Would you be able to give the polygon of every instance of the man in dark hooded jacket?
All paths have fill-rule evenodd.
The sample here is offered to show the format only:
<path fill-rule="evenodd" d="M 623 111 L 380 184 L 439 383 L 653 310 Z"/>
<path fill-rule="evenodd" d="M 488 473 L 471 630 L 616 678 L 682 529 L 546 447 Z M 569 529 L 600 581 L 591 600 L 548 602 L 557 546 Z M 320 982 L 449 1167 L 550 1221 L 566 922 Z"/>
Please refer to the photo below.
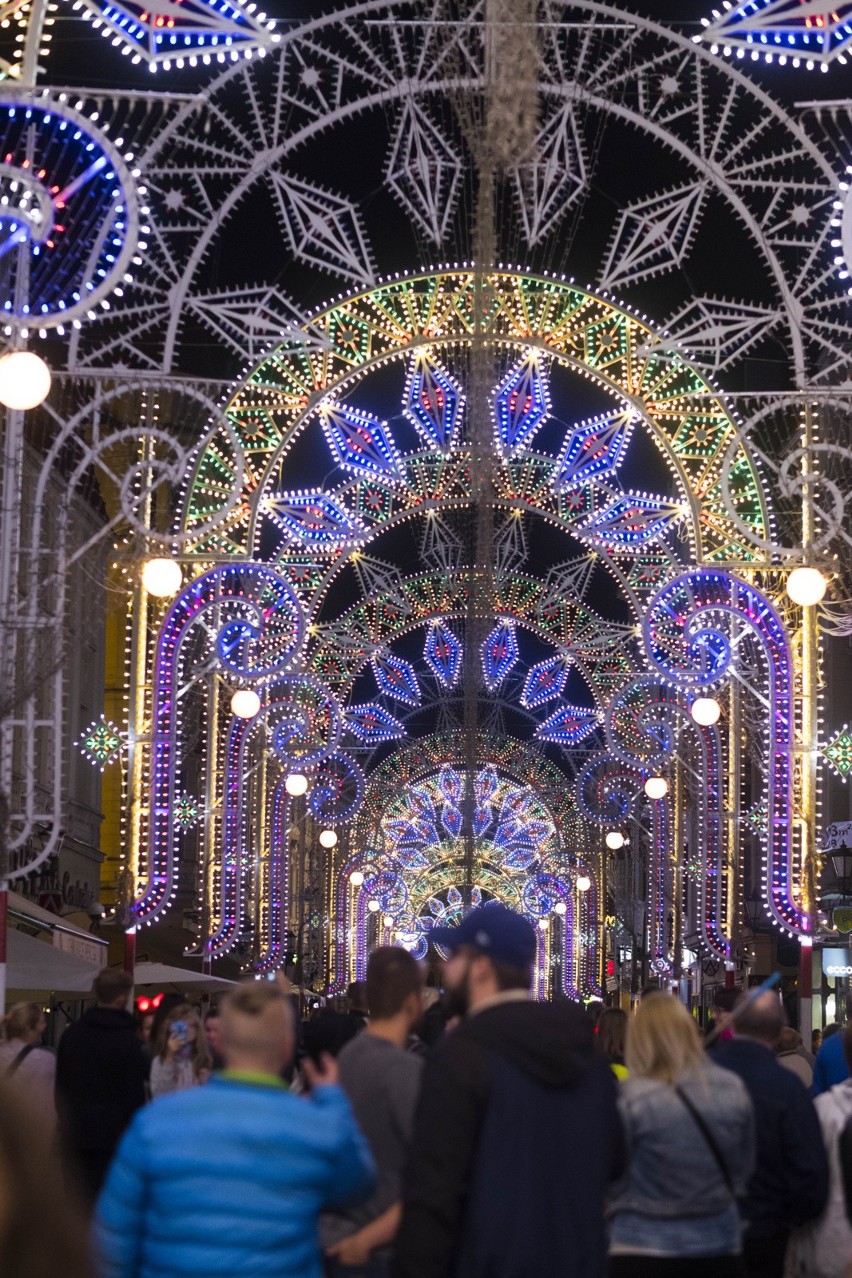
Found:
<path fill-rule="evenodd" d="M 118 1142 L 136 1112 L 145 1102 L 146 1058 L 127 1005 L 133 986 L 133 976 L 122 970 L 106 968 L 97 974 L 92 988 L 97 1003 L 63 1033 L 57 1050 L 56 1099 L 64 1148 L 83 1178 L 82 1191 L 92 1202 L 97 1196 Z"/>
<path fill-rule="evenodd" d="M 432 938 L 450 950 L 444 981 L 450 1008 L 466 1018 L 438 1044 L 426 1062 L 407 1175 L 394 1278 L 599 1278 L 605 1267 L 604 1198 L 608 1184 L 622 1173 L 625 1160 L 624 1136 L 617 1113 L 615 1080 L 604 1058 L 595 1051 L 591 1020 L 572 1003 L 533 1003 L 529 994 L 536 947 L 535 929 L 521 916 L 494 902 L 471 911 L 457 928 L 434 928 Z"/>

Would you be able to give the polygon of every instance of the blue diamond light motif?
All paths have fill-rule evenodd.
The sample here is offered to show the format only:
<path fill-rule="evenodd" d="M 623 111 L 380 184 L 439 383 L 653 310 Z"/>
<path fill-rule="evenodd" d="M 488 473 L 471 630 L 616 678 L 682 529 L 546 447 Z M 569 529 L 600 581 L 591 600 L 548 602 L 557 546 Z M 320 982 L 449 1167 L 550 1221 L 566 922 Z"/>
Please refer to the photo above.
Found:
<path fill-rule="evenodd" d="M 321 407 L 320 412 L 324 432 L 334 459 L 341 467 L 358 476 L 366 476 L 394 483 L 402 480 L 404 475 L 399 454 L 388 431 L 386 424 L 366 413 L 345 405 L 326 404 Z"/>
<path fill-rule="evenodd" d="M 528 443 L 550 413 L 550 399 L 548 383 L 536 352 L 530 352 L 516 367 L 512 369 L 497 389 L 495 396 L 495 409 L 498 439 L 504 450 L 510 452 Z"/>
<path fill-rule="evenodd" d="M 503 620 L 497 624 L 483 643 L 481 651 L 482 665 L 485 683 L 489 691 L 494 691 L 518 660 L 519 651 L 515 627 L 511 621 Z"/>
<path fill-rule="evenodd" d="M 597 712 L 584 707 L 565 705 L 548 718 L 538 729 L 536 734 L 539 739 L 565 745 L 575 745 L 593 732 L 598 725 L 599 720 Z"/>
<path fill-rule="evenodd" d="M 402 703 L 412 706 L 419 705 L 421 697 L 419 685 L 413 668 L 410 663 L 390 652 L 376 655 L 372 662 L 375 678 L 380 691 Z"/>
<path fill-rule="evenodd" d="M 557 474 L 554 486 L 558 492 L 567 492 L 584 486 L 603 474 L 616 470 L 622 461 L 636 421 L 635 415 L 627 410 L 595 418 L 578 424 L 567 437 L 558 460 Z"/>
<path fill-rule="evenodd" d="M 602 546 L 614 553 L 632 553 L 663 538 L 674 524 L 684 519 L 686 513 L 682 505 L 656 496 L 626 492 L 577 529 L 578 534 L 594 544 Z"/>
<path fill-rule="evenodd" d="M 528 672 L 521 695 L 521 704 L 526 708 L 531 709 L 542 705 L 562 695 L 568 675 L 568 665 L 564 657 L 556 656 L 535 665 Z"/>
<path fill-rule="evenodd" d="M 345 716 L 346 724 L 360 740 L 367 744 L 376 744 L 401 738 L 406 736 L 406 728 L 388 711 L 376 702 L 349 706 Z"/>
<path fill-rule="evenodd" d="M 425 353 L 418 353 L 413 358 L 409 372 L 404 416 L 412 423 L 428 447 L 435 447 L 442 452 L 448 452 L 453 447 L 464 403 L 464 399 L 457 385 L 440 366 L 432 362 Z"/>
<path fill-rule="evenodd" d="M 292 541 L 299 541 L 328 549 L 333 549 L 361 534 L 362 528 L 358 521 L 351 516 L 348 510 L 329 495 L 321 491 L 308 491 L 288 494 L 268 499 L 264 507 L 272 522 Z"/>
<path fill-rule="evenodd" d="M 444 686 L 449 688 L 457 683 L 461 671 L 463 650 L 461 643 L 453 632 L 442 622 L 436 622 L 429 626 L 424 647 L 424 658 L 435 675 Z"/>

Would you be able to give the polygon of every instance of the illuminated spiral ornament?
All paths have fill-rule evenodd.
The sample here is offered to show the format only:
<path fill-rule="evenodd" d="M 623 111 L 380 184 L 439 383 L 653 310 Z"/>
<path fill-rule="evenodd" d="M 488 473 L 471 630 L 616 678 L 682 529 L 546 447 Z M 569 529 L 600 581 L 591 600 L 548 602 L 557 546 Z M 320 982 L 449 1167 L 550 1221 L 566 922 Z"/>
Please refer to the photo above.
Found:
<path fill-rule="evenodd" d="M 654 676 L 642 676 L 631 681 L 612 698 L 606 713 L 606 726 L 609 749 L 614 757 L 629 765 L 653 771 L 670 759 L 676 747 L 678 723 L 685 722 L 685 708 L 683 694 Z"/>
<path fill-rule="evenodd" d="M 175 890 L 177 846 L 173 815 L 179 766 L 180 700 L 176 694 L 189 662 L 198 659 L 197 649 L 187 640 L 203 633 L 223 666 L 247 681 L 262 679 L 285 666 L 298 650 L 303 638 L 303 614 L 290 584 L 265 565 L 246 563 L 219 565 L 187 585 L 166 613 L 157 642 L 153 686 L 152 741 L 152 777 L 150 799 L 148 882 L 131 909 L 135 923 L 155 919 L 170 900 Z M 245 737 L 232 731 L 227 747 L 229 766 L 239 767 L 238 757 Z"/>
<path fill-rule="evenodd" d="M 272 752 L 280 763 L 289 770 L 312 768 L 334 751 L 338 743 L 341 729 L 341 712 L 336 700 L 317 680 L 305 675 L 288 675 L 274 681 L 269 688 L 270 713 L 268 719 Z"/>
<path fill-rule="evenodd" d="M 40 329 L 70 326 L 109 307 L 108 295 L 119 289 L 145 246 L 139 221 L 148 212 L 138 204 L 146 189 L 138 187 L 128 161 L 93 122 L 65 102 L 42 95 L 29 100 L 18 97 L 0 101 L 0 296 L 3 300 L 0 312 L 8 330 L 30 327 Z"/>
<path fill-rule="evenodd" d="M 546 873 L 540 873 L 529 878 L 523 887 L 522 896 L 524 910 L 533 918 L 541 918 L 550 914 L 558 902 L 568 900 L 571 895 L 570 885 L 559 877 Z"/>
<path fill-rule="evenodd" d="M 642 774 L 622 762 L 608 755 L 598 755 L 583 767 L 577 776 L 576 789 L 578 804 L 583 813 L 592 820 L 601 824 L 621 821 L 627 816 L 642 785 Z"/>
<path fill-rule="evenodd" d="M 810 933 L 811 921 L 801 902 L 802 884 L 794 860 L 790 815 L 793 810 L 791 754 L 794 726 L 792 661 L 786 632 L 771 602 L 756 588 L 721 570 L 694 569 L 666 584 L 650 602 L 642 626 L 648 656 L 664 677 L 686 689 L 706 688 L 726 677 L 733 656 L 727 632 L 733 622 L 745 627 L 758 642 L 768 669 L 767 689 L 769 708 L 766 724 L 768 754 L 767 797 L 769 813 L 768 854 L 764 880 L 765 904 L 779 926 L 793 934 Z"/>
<path fill-rule="evenodd" d="M 312 787 L 308 799 L 310 810 L 316 819 L 337 824 L 348 822 L 355 816 L 363 799 L 364 779 L 361 769 L 352 759 L 340 754 L 333 754 L 321 762 L 314 775 Z"/>
<path fill-rule="evenodd" d="M 403 877 L 396 872 L 384 870 L 366 879 L 363 888 L 363 894 L 366 898 L 378 901 L 381 909 L 384 913 L 395 915 L 405 910 L 408 902 L 408 893 Z"/>

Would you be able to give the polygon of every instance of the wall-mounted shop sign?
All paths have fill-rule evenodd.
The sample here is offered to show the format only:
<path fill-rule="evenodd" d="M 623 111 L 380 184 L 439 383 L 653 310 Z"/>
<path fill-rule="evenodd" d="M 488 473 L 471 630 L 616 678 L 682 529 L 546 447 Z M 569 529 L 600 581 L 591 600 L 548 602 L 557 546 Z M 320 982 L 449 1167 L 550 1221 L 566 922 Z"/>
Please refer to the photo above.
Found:
<path fill-rule="evenodd" d="M 836 947 L 822 949 L 822 971 L 829 978 L 847 977 L 852 976 L 852 949 Z"/>

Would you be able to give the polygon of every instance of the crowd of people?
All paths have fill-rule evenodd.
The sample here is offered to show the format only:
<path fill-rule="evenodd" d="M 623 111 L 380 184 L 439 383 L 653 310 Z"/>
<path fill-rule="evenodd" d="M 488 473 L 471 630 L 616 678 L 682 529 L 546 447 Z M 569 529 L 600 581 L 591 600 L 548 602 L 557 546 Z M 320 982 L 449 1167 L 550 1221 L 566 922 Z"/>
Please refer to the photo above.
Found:
<path fill-rule="evenodd" d="M 524 917 L 494 903 L 471 911 L 457 927 L 433 929 L 433 940 L 447 951 L 442 996 L 424 986 L 423 968 L 401 947 L 375 949 L 346 1013 L 323 1009 L 303 1025 L 287 989 L 270 980 L 241 982 L 204 1019 L 179 995 L 165 1000 L 141 1029 L 129 1010 L 131 977 L 107 968 L 95 980 L 95 1004 L 62 1034 L 56 1054 L 43 1047 L 44 1017 L 36 1003 L 12 1008 L 0 1049 L 0 1273 L 45 1278 L 61 1269 L 68 1278 L 446 1278 L 702 1278 L 852 1278 L 852 1000 L 845 1029 L 827 1036 L 814 1060 L 786 1023 L 777 992 L 720 990 L 709 1036 L 677 997 L 649 987 L 631 1013 L 529 997 L 537 935 Z"/>

